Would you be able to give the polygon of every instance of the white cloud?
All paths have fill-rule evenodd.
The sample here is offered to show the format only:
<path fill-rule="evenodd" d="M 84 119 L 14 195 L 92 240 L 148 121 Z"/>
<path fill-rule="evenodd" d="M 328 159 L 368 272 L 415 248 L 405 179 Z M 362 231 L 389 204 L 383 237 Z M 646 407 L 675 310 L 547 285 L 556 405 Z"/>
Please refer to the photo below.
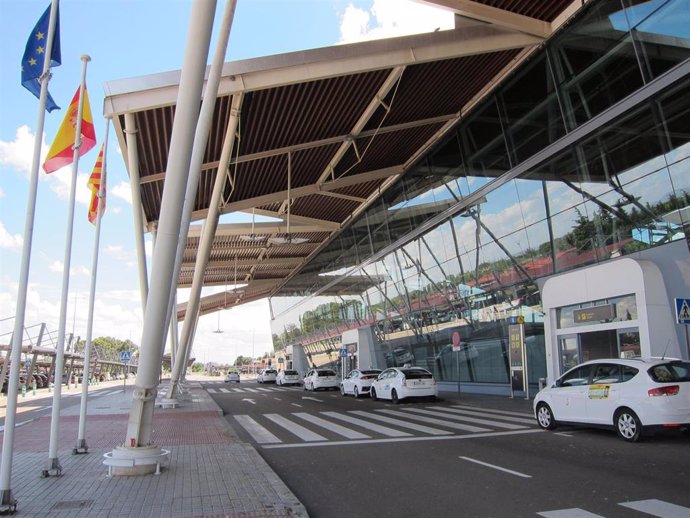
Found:
<path fill-rule="evenodd" d="M 2 198 L 6 196 L 6 194 L 4 190 L 3 190 L 1 186 L 0 189 L 0 198 Z"/>
<path fill-rule="evenodd" d="M 451 12 L 409 0 L 374 0 L 371 7 L 368 11 L 349 4 L 341 16 L 340 31 L 340 43 L 349 43 L 366 40 L 394 37 L 404 35 L 450 29 L 454 28 L 454 16 Z"/>
<path fill-rule="evenodd" d="M 131 205 L 132 201 L 131 188 L 129 183 L 122 181 L 110 189 L 110 191 L 114 197 L 121 199 Z"/>
<path fill-rule="evenodd" d="M 49 175 L 52 180 L 50 187 L 52 191 L 56 193 L 59 199 L 68 200 L 69 198 L 71 184 L 72 164 L 62 168 Z M 75 202 L 88 207 L 91 197 L 91 191 L 87 186 L 87 182 L 90 175 L 85 173 L 78 173 L 76 183 L 75 198 Z"/>
<path fill-rule="evenodd" d="M 90 276 L 90 270 L 82 265 L 78 265 L 74 266 L 70 266 L 70 275 L 73 276 L 75 275 Z M 58 273 L 63 273 L 64 269 L 64 262 L 56 260 L 48 265 L 48 270 Z"/>
<path fill-rule="evenodd" d="M 33 156 L 34 142 L 35 136 L 27 125 L 22 125 L 16 131 L 15 137 L 14 141 L 0 141 L 0 164 L 8 165 L 14 168 L 19 172 L 25 175 L 27 179 L 30 177 Z M 44 139 L 42 145 L 43 154 L 45 154 L 47 147 Z"/>
<path fill-rule="evenodd" d="M 13 250 L 19 250 L 22 246 L 23 240 L 22 235 L 18 234 L 10 234 L 7 230 L 2 222 L 0 222 L 0 248 L 4 249 Z"/>

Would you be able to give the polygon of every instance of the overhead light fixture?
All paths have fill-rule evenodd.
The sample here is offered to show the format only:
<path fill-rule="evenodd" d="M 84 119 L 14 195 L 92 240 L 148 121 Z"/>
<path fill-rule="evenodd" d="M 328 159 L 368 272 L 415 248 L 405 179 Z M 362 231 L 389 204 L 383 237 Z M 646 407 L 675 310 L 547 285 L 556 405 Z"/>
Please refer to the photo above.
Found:
<path fill-rule="evenodd" d="M 309 241 L 309 239 L 291 235 L 290 230 L 290 225 L 291 193 L 291 153 L 288 153 L 288 175 L 287 198 L 287 220 L 286 218 L 287 232 L 284 234 L 280 234 L 269 238 L 268 241 L 273 244 L 280 245 L 302 244 Z"/>
<path fill-rule="evenodd" d="M 240 235 L 240 239 L 247 242 L 260 242 L 265 240 L 267 236 L 261 235 L 256 235 L 254 230 L 255 226 L 255 210 L 256 209 L 252 208 L 252 227 L 251 234 L 247 235 Z"/>
<path fill-rule="evenodd" d="M 244 293 L 244 289 L 240 288 L 239 290 L 237 287 L 237 275 L 238 257 L 236 252 L 235 256 L 234 275 L 234 286 L 233 291 L 236 296 L 239 293 Z"/>

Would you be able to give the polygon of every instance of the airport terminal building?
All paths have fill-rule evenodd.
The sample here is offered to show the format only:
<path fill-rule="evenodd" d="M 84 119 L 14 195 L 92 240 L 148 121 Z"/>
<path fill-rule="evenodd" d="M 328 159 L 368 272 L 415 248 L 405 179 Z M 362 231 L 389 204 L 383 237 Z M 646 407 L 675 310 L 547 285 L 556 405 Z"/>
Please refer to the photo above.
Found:
<path fill-rule="evenodd" d="M 530 387 L 536 388 L 540 378 L 551 379 L 585 359 L 642 355 L 689 358 L 686 325 L 679 324 L 675 299 L 690 299 L 690 0 L 590 1 L 508 73 L 482 90 L 468 110 L 462 110 L 451 128 L 412 163 L 400 177 L 270 296 L 274 348 L 284 350 L 285 366 L 303 371 L 314 365 L 348 369 L 416 364 L 432 371 L 440 383 L 476 392 L 503 394 L 510 392 L 511 361 L 510 356 L 511 326 L 520 325 Z M 486 66 L 513 61 L 517 53 L 495 52 Z M 435 99 L 419 99 L 419 104 L 455 97 L 451 80 Z M 408 145 L 400 139 L 386 143 L 389 150 Z M 394 89 L 385 100 L 395 105 Z M 482 71 L 466 69 L 465 74 L 480 75 Z"/>

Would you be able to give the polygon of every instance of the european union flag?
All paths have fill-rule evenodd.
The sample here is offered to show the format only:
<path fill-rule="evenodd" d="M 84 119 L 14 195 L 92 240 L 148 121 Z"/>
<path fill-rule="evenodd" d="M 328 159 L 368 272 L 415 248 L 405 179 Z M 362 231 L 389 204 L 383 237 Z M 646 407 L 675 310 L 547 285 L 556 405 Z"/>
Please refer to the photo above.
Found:
<path fill-rule="evenodd" d="M 49 25 L 51 7 L 49 6 L 37 23 L 28 39 L 21 64 L 21 84 L 38 98 L 40 98 L 41 83 L 39 79 L 43 72 Z M 61 64 L 60 40 L 59 7 L 56 16 L 55 28 L 51 56 L 51 66 L 57 66 Z M 55 109 L 59 109 L 49 92 L 46 103 L 46 109 L 50 112 Z"/>

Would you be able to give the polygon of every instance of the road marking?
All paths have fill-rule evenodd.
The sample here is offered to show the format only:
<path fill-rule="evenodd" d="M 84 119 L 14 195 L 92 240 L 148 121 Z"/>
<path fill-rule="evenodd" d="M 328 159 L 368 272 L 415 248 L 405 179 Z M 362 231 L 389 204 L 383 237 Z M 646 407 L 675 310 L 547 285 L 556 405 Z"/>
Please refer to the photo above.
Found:
<path fill-rule="evenodd" d="M 215 393 L 217 392 L 216 389 L 212 388 L 207 388 L 209 389 L 206 389 L 208 393 Z"/>
<path fill-rule="evenodd" d="M 496 428 L 513 429 L 521 429 L 526 427 L 523 425 L 512 424 L 500 422 L 460 415 L 450 414 L 431 410 L 415 408 L 404 408 L 405 411 L 414 412 L 427 415 L 439 417 L 446 419 L 451 419 L 470 422 L 472 423 L 488 425 Z"/>
<path fill-rule="evenodd" d="M 470 411 L 461 409 L 442 407 L 430 407 L 436 410 L 451 413 L 455 413 L 463 415 L 482 417 L 489 417 L 486 412 L 478 411 Z M 528 418 L 513 417 L 509 415 L 492 414 L 490 418 L 531 425 L 536 425 L 536 419 L 532 417 Z"/>
<path fill-rule="evenodd" d="M 349 439 L 368 439 L 372 437 L 367 435 L 345 427 L 335 423 L 330 422 L 319 417 L 302 412 L 292 414 L 311 423 L 324 428 L 334 433 Z"/>
<path fill-rule="evenodd" d="M 515 431 L 494 431 L 486 433 L 455 435 L 429 436 L 420 437 L 414 436 L 407 438 L 386 438 L 378 439 L 331 441 L 304 443 L 294 443 L 275 445 L 265 445 L 261 447 L 265 449 L 288 448 L 315 447 L 344 446 L 379 444 L 407 442 L 417 442 L 447 440 L 466 440 L 471 439 L 526 434 L 541 433 L 542 431 L 538 429 L 527 429 Z"/>
<path fill-rule="evenodd" d="M 464 405 L 452 405 L 452 408 L 480 411 L 484 413 L 494 413 L 508 415 L 512 415 L 518 417 L 532 417 L 532 413 L 518 412 L 486 408 L 478 408 L 474 406 Z"/>
<path fill-rule="evenodd" d="M 324 402 L 321 400 L 313 397 L 307 396 L 302 396 L 302 399 L 305 400 L 311 400 L 317 402 Z"/>
<path fill-rule="evenodd" d="M 569 509 L 565 509 L 559 510 L 554 511 L 542 512 L 536 514 L 545 518 L 605 518 L 600 515 L 591 513 L 582 509 L 578 508 L 573 508 Z"/>
<path fill-rule="evenodd" d="M 33 419 L 31 420 L 20 422 L 15 422 L 15 428 L 17 428 L 24 425 L 29 423 L 33 421 Z M 1 426 L 0 427 L 0 432 L 4 432 L 5 428 L 5 426 L 3 425 Z"/>
<path fill-rule="evenodd" d="M 326 441 L 326 438 L 312 431 L 277 414 L 265 414 L 265 417 L 271 420 L 291 433 L 295 435 L 304 441 Z"/>
<path fill-rule="evenodd" d="M 410 413 L 387 409 L 377 409 L 378 412 L 381 412 L 395 416 L 409 418 L 429 424 L 438 425 L 448 428 L 471 432 L 484 432 L 491 431 L 488 429 L 470 425 L 466 425 L 459 423 L 450 422 L 440 419 L 415 415 Z"/>
<path fill-rule="evenodd" d="M 217 390 L 221 393 L 231 393 L 231 391 L 229 389 L 225 388 L 221 388 Z"/>
<path fill-rule="evenodd" d="M 259 393 L 260 391 L 260 390 L 252 388 L 245 388 L 246 391 L 254 393 Z M 237 389 L 240 390 L 242 389 Z"/>
<path fill-rule="evenodd" d="M 257 423 L 254 419 L 247 415 L 235 415 L 234 418 L 252 437 L 258 444 L 275 443 L 280 443 L 283 442 L 265 428 Z"/>
<path fill-rule="evenodd" d="M 322 412 L 324 415 L 347 422 L 372 431 L 391 437 L 408 437 L 412 434 L 386 427 L 347 415 L 346 415 L 328 411 L 330 412 Z"/>
<path fill-rule="evenodd" d="M 246 401 L 252 404 L 253 405 L 257 404 L 256 403 L 255 400 L 247 398 L 243 398 L 242 401 Z"/>
<path fill-rule="evenodd" d="M 295 403 L 291 403 L 292 405 L 297 407 L 302 408 L 302 405 Z"/>
<path fill-rule="evenodd" d="M 376 420 L 404 428 L 413 429 L 413 430 L 432 435 L 447 435 L 453 433 L 446 430 L 442 430 L 413 423 L 375 414 L 365 411 L 350 411 L 349 413 Z"/>
<path fill-rule="evenodd" d="M 660 518 L 687 518 L 690 514 L 690 508 L 684 507 L 666 502 L 656 499 L 648 499 L 639 501 L 619 503 L 619 505 Z"/>
<path fill-rule="evenodd" d="M 274 390 L 275 389 L 263 388 L 265 387 L 261 387 L 254 389 L 254 390 L 262 392 L 270 392 Z"/>
<path fill-rule="evenodd" d="M 458 458 L 471 462 L 487 467 L 494 469 L 523 478 L 531 478 L 531 475 L 529 475 L 515 471 L 495 465 L 491 464 L 475 459 L 463 456 L 461 456 Z"/>

